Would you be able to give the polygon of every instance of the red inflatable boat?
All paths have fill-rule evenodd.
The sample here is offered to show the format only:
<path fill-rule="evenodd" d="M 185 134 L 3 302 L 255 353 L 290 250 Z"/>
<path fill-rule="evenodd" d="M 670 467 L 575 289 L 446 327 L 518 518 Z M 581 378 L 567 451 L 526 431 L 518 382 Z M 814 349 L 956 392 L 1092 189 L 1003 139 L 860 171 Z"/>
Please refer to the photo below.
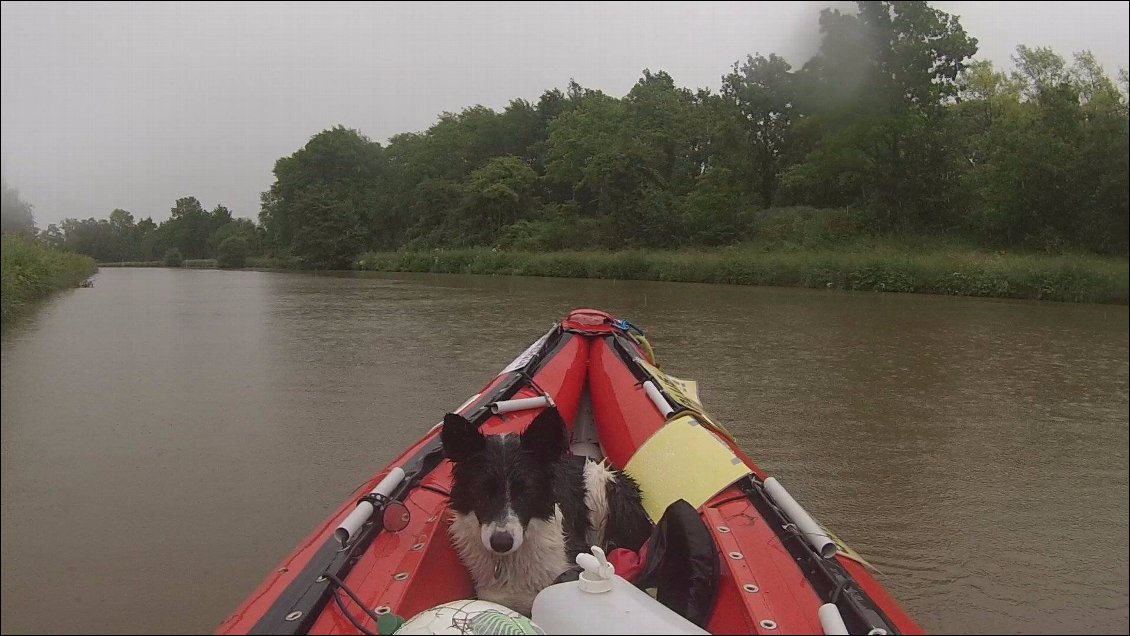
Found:
<path fill-rule="evenodd" d="M 570 428 L 573 453 L 605 460 L 635 477 L 643 493 L 644 506 L 658 528 L 639 556 L 639 566 L 652 572 L 652 594 L 668 608 L 709 633 L 837 633 L 870 634 L 922 633 L 920 628 L 874 579 L 866 562 L 817 524 L 774 478 L 765 475 L 736 445 L 727 431 L 703 410 L 694 382 L 679 380 L 660 371 L 649 343 L 635 326 L 597 310 L 576 310 L 522 353 L 481 391 L 456 410 L 487 434 L 521 432 L 542 409 L 555 405 Z M 389 633 L 400 623 L 382 624 L 384 616 L 410 617 L 449 602 L 474 598 L 474 587 L 448 536 L 451 465 L 443 456 L 437 425 L 363 486 L 301 544 L 218 629 L 219 634 Z M 532 622 L 538 623 L 537 601 Z"/>

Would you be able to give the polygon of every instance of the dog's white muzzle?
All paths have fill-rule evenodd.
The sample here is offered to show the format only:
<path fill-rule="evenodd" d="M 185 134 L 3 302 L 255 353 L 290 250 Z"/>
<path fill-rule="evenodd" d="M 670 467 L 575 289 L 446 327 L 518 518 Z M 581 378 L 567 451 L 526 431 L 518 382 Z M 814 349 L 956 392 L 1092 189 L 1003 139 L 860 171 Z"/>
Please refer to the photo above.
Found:
<path fill-rule="evenodd" d="M 503 519 L 480 525 L 481 540 L 485 548 L 497 554 L 511 554 L 520 548 L 524 540 L 524 530 L 516 514 L 508 508 Z"/>

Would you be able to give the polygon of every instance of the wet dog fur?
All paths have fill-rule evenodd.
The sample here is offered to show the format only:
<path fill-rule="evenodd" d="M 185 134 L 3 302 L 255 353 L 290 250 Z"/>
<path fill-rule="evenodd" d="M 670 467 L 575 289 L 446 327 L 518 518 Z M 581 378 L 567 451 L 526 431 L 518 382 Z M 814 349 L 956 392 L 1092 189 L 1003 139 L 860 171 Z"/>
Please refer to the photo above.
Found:
<path fill-rule="evenodd" d="M 461 559 L 472 575 L 478 597 L 529 615 L 535 595 L 574 565 L 576 555 L 596 545 L 606 548 L 621 547 L 637 550 L 649 537 L 653 527 L 642 506 L 639 487 L 631 477 L 605 464 L 568 454 L 568 430 L 556 408 L 544 409 L 521 435 L 483 435 L 473 424 L 457 414 L 445 415 L 441 436 L 445 456 L 454 463 L 450 505 L 453 515 L 450 534 Z"/>

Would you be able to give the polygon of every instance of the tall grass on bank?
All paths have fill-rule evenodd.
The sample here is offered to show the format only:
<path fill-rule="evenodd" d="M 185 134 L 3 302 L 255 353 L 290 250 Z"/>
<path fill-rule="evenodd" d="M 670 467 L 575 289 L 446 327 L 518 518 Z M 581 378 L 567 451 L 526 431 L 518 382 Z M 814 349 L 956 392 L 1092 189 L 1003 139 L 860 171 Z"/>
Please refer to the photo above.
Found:
<path fill-rule="evenodd" d="M 165 265 L 163 261 L 116 261 L 112 262 L 99 262 L 97 267 L 101 268 L 130 267 L 164 267 Z"/>
<path fill-rule="evenodd" d="M 0 256 L 0 319 L 6 320 L 22 311 L 31 303 L 57 290 L 77 286 L 97 270 L 97 266 L 92 258 L 71 253 L 52 250 L 33 240 L 16 236 L 4 235 Z"/>
<path fill-rule="evenodd" d="M 633 251 L 607 252 L 514 252 L 479 249 L 362 254 L 356 263 L 358 270 L 463 273 L 715 283 L 940 294 L 1063 301 L 1127 304 L 1130 276 L 1127 260 L 1084 255 L 1056 256 L 989 253 L 955 249 L 930 253 L 895 247 L 861 252 L 828 250 L 760 251 L 751 248 L 693 252 Z"/>
<path fill-rule="evenodd" d="M 244 268 L 269 269 L 298 269 L 294 262 L 283 258 L 264 256 L 250 256 L 245 259 Z M 155 261 L 131 261 L 103 262 L 98 264 L 99 267 L 131 267 L 170 267 L 163 261 L 153 260 Z M 187 268 L 206 269 L 219 267 L 216 259 L 185 259 L 182 263 L 181 267 Z"/>
<path fill-rule="evenodd" d="M 116 261 L 105 263 L 98 263 L 98 268 L 165 268 L 173 266 L 164 261 Z M 216 269 L 216 259 L 184 259 L 178 267 L 192 269 Z"/>

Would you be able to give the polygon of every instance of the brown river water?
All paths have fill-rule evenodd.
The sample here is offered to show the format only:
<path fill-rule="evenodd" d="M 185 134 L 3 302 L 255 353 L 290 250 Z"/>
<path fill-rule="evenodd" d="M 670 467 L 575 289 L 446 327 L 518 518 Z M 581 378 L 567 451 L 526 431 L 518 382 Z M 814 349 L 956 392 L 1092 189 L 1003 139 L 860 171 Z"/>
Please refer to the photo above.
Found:
<path fill-rule="evenodd" d="M 214 270 L 102 269 L 93 288 L 64 291 L 25 319 L 5 327 L 2 340 L 2 631 L 6 633 L 191 633 L 212 631 L 296 545 L 361 483 L 492 378 L 502 367 L 573 307 L 601 307 L 646 329 L 667 372 L 698 381 L 704 402 L 762 468 L 778 477 L 816 517 L 876 565 L 887 588 L 928 631 L 956 633 L 1128 633 L 1128 307 L 666 283 L 433 275 L 328 275 Z"/>

